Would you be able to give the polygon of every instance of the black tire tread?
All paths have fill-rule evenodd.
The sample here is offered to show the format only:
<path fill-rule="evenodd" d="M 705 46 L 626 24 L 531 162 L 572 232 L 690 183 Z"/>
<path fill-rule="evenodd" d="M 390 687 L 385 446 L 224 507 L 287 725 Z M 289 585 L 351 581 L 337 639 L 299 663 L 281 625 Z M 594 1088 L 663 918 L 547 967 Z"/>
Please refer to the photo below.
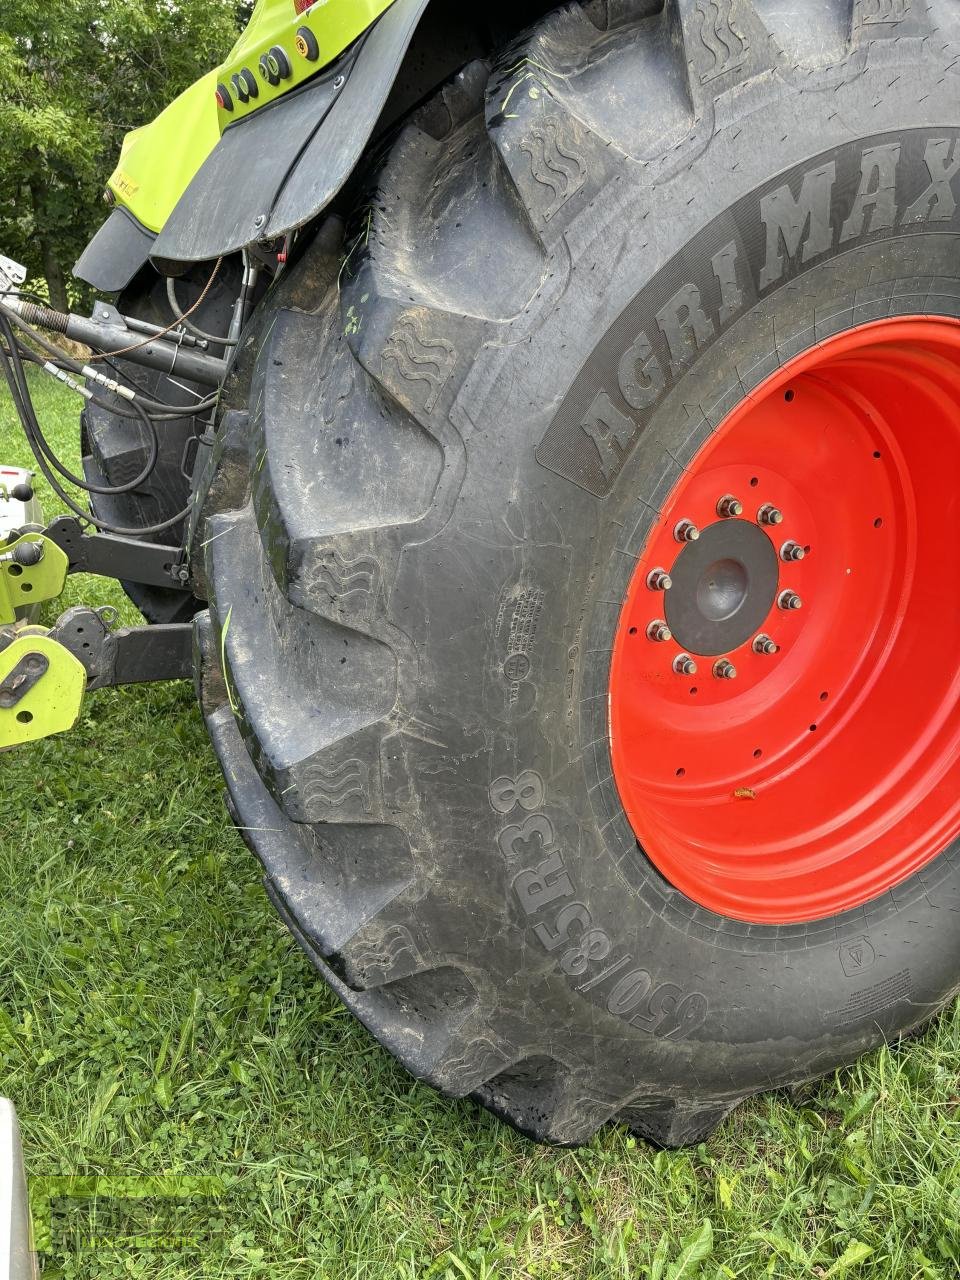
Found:
<path fill-rule="evenodd" d="M 341 268 L 328 240 L 316 245 L 297 269 L 320 290 L 298 304 L 277 294 L 266 333 L 250 337 L 258 351 L 244 459 L 242 413 L 218 445 L 219 468 L 201 522 L 212 594 L 210 619 L 201 622 L 201 687 L 205 714 L 226 775 L 238 826 L 265 867 L 268 890 L 301 946 L 350 1008 L 411 1072 L 455 1096 L 471 1096 L 519 1129 L 547 1142 L 577 1143 L 617 1116 L 661 1146 L 703 1138 L 744 1096 L 595 1096 L 553 1043 L 525 1043 L 522 1029 L 492 1016 L 497 1004 L 480 965 L 459 953 L 456 930 L 464 899 L 443 884 L 430 842 L 396 780 L 406 734 L 430 735 L 430 724 L 418 715 L 415 659 L 386 603 L 405 548 L 443 525 L 462 482 L 470 400 L 483 368 L 463 358 L 490 343 L 520 341 L 551 307 L 578 213 L 629 164 L 672 173 L 785 77 L 821 85 L 889 39 L 942 37 L 947 0 L 806 0 L 792 8 L 764 0 L 597 0 L 560 7 L 504 52 L 492 69 L 474 63 L 411 119 L 370 174 Z M 297 407 L 284 408 L 287 361 L 314 390 L 313 415 L 360 446 L 318 456 L 314 436 L 297 428 Z M 449 951 L 425 960 L 417 937 L 415 906 L 449 920 Z M 484 256 L 465 263 L 475 215 L 500 256 L 495 289 Z M 612 110 L 609 89 L 628 84 L 634 110 Z M 466 167 L 477 177 L 468 212 L 456 196 Z M 303 483 L 322 464 L 323 501 L 312 501 Z M 291 691 L 280 709 L 268 705 L 284 680 Z M 311 654 L 309 667 L 286 666 L 294 652 Z M 246 604 L 235 593 L 241 580 L 249 587 Z"/>

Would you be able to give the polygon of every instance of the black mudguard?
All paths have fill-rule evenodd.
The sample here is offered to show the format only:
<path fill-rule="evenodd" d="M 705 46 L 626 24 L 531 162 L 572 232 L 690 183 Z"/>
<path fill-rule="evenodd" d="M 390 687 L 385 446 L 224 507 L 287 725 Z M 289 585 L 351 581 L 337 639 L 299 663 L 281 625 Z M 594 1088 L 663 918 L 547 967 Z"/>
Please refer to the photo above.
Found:
<path fill-rule="evenodd" d="M 183 195 L 153 246 L 150 257 L 162 272 L 177 274 L 188 263 L 219 258 L 254 242 L 277 239 L 314 218 L 331 201 L 349 177 L 370 138 L 402 64 L 405 53 L 429 0 L 398 0 L 339 61 L 303 88 L 228 128 Z"/>
<path fill-rule="evenodd" d="M 102 294 L 118 293 L 125 289 L 148 261 L 156 236 L 142 225 L 124 208 L 116 208 L 101 226 L 84 250 L 73 269 L 73 276 L 91 285 Z"/>

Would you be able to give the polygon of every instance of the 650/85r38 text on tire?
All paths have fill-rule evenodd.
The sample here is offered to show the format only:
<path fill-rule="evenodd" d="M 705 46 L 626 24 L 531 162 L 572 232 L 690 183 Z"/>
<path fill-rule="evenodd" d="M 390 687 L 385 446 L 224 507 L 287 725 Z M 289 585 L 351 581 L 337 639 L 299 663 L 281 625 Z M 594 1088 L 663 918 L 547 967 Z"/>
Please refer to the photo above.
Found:
<path fill-rule="evenodd" d="M 211 608 L 198 622 L 200 692 L 238 823 L 265 867 L 267 889 L 301 945 L 348 1006 L 412 1072 L 452 1096 L 471 1096 L 535 1138 L 575 1144 L 615 1117 L 665 1145 L 698 1139 L 750 1092 L 815 1077 L 932 1016 L 960 980 L 957 747 L 958 566 L 941 541 L 957 520 L 960 133 L 957 14 L 949 0 L 802 0 L 793 7 L 756 0 L 612 1 L 558 9 L 488 66 L 474 63 L 410 119 L 372 171 L 343 260 L 330 222 L 280 283 L 245 341 L 207 474 L 200 529 Z"/>

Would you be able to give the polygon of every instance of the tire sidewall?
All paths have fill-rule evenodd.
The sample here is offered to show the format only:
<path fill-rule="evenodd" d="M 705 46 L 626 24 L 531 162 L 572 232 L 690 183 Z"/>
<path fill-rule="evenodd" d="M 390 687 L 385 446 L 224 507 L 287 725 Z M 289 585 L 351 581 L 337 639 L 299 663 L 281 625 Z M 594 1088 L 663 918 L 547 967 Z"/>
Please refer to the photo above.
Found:
<path fill-rule="evenodd" d="M 509 982 L 520 966 L 564 1060 L 594 1058 L 597 1035 L 609 1037 L 606 1077 L 669 1080 L 663 1091 L 725 1097 L 819 1073 L 932 1014 L 956 987 L 955 939 L 960 873 L 952 848 L 921 874 L 861 909 L 807 925 L 757 926 L 715 916 L 668 886 L 638 851 L 611 778 L 606 714 L 610 651 L 629 574 L 658 504 L 717 423 L 762 378 L 813 343 L 852 326 L 896 314 L 960 314 L 960 217 L 906 224 L 901 217 L 929 180 L 922 161 L 930 138 L 957 138 L 955 83 L 949 76 L 917 102 L 936 69 L 917 41 L 904 41 L 820 90 L 799 90 L 772 79 L 753 85 L 722 113 L 710 142 L 672 174 L 654 164 L 630 181 L 618 180 L 554 234 L 553 259 L 566 278 L 562 301 L 514 347 L 484 351 L 460 396 L 468 473 L 451 525 L 440 537 L 476 541 L 484 519 L 497 530 L 484 541 L 503 552 L 473 583 L 475 611 L 494 618 L 462 652 L 480 681 L 489 745 L 485 805 L 471 841 L 508 902 L 511 947 L 500 947 L 501 1003 L 510 1006 Z M 619 463 L 608 495 L 594 494 L 557 471 L 558 450 L 544 450 L 544 441 L 590 361 L 613 368 L 626 348 L 616 326 L 629 307 L 633 334 L 641 324 L 666 370 L 671 356 L 656 314 L 687 283 L 695 283 L 715 332 L 673 374 Z M 765 292 L 757 287 L 767 251 L 759 211 L 763 195 L 787 183 L 795 196 L 805 172 L 833 163 L 831 248 L 803 263 L 802 250 Z M 864 148 L 899 145 L 895 226 L 875 228 L 867 215 L 862 234 L 839 241 L 856 193 Z M 727 244 L 736 243 L 742 306 L 724 321 L 712 258 Z M 507 518 L 491 517 L 505 490 L 510 494 Z"/>

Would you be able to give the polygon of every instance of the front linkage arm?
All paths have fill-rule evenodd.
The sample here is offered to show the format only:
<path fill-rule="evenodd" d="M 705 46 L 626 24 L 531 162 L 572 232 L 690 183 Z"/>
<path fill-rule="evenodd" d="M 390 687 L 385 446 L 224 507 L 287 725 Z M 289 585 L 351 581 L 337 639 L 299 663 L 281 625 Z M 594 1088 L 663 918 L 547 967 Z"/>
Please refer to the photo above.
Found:
<path fill-rule="evenodd" d="M 112 686 L 191 678 L 193 670 L 193 624 L 159 624 L 143 627 L 111 628 L 114 612 L 110 607 L 97 609 L 80 606 L 69 609 L 57 620 L 49 635 L 78 659 L 85 669 L 87 691 Z"/>
<path fill-rule="evenodd" d="M 185 587 L 189 582 L 190 574 L 181 547 L 157 544 L 117 535 L 85 532 L 76 517 L 62 516 L 53 520 L 44 531 L 45 537 L 62 549 L 69 561 L 69 573 L 82 572 L 148 585 Z"/>

